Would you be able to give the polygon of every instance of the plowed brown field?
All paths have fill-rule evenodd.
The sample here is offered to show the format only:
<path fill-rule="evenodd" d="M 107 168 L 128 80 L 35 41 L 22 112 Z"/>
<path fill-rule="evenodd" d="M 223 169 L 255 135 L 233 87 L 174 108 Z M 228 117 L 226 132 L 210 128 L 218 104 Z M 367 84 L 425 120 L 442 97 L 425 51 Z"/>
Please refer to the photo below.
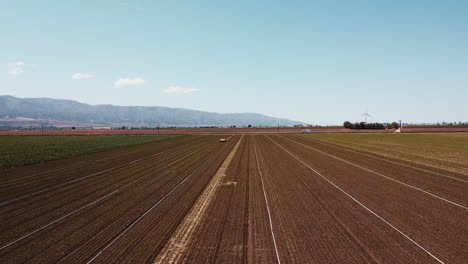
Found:
<path fill-rule="evenodd" d="M 468 175 L 423 166 L 415 163 L 366 154 L 292 135 L 230 135 L 226 143 L 219 143 L 217 136 L 199 136 L 180 138 L 19 168 L 0 171 L 0 263 L 282 263 L 466 263 L 468 256 L 467 244 L 468 236 L 467 211 Z"/>

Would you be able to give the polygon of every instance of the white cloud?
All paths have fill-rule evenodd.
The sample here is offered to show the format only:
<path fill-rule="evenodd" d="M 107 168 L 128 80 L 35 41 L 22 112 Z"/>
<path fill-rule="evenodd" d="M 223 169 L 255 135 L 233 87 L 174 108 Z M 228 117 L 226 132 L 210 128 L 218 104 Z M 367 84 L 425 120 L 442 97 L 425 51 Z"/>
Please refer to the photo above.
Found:
<path fill-rule="evenodd" d="M 200 91 L 200 89 L 196 88 L 185 88 L 177 86 L 172 86 L 174 85 L 170 86 L 166 89 L 163 92 L 167 94 L 184 94 L 196 92 Z"/>
<path fill-rule="evenodd" d="M 73 74 L 71 78 L 72 80 L 76 80 L 87 79 L 95 77 L 95 75 L 86 73 L 78 73 L 80 72 Z"/>
<path fill-rule="evenodd" d="M 145 80 L 141 78 L 121 78 L 114 82 L 114 87 L 119 87 L 132 86 L 136 86 L 143 85 L 145 82 Z"/>
<path fill-rule="evenodd" d="M 11 62 L 10 67 L 7 73 L 9 75 L 17 76 L 18 75 L 22 75 L 20 74 L 24 73 L 24 67 L 27 65 L 23 62 L 19 61 L 18 62 L 12 63 Z"/>

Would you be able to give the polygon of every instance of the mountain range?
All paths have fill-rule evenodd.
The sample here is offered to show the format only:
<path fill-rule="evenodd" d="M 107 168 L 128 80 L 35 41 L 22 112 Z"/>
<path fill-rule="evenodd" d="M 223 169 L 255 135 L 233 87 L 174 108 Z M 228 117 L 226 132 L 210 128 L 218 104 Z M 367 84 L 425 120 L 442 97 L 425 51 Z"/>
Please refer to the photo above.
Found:
<path fill-rule="evenodd" d="M 302 122 L 279 118 L 253 113 L 234 113 L 224 114 L 179 108 L 174 108 L 155 106 L 127 106 L 105 105 L 90 105 L 71 100 L 43 98 L 19 98 L 7 95 L 0 96 L 0 126 L 6 127 L 27 126 L 28 123 L 31 128 L 39 122 L 45 122 L 51 126 L 65 127 L 70 126 L 82 127 L 99 126 L 119 127 L 121 126 L 144 127 L 191 127 L 214 126 L 246 126 L 250 125 L 255 126 L 291 126 L 299 124 L 305 124 Z"/>

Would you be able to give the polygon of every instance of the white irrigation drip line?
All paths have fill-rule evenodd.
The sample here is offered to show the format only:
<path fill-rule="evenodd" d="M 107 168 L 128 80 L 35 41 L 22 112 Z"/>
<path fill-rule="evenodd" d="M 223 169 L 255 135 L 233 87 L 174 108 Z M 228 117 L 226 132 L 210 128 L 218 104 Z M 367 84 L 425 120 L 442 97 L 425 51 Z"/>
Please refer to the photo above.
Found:
<path fill-rule="evenodd" d="M 35 192 L 19 197 L 0 203 L 0 207 L 1 206 L 20 200 L 29 197 L 48 191 L 52 189 L 55 189 L 62 186 L 75 182 L 80 181 L 93 176 L 105 173 L 106 172 L 110 171 L 119 166 L 117 166 L 102 171 L 85 176 L 71 181 L 60 184 L 47 188 L 43 189 L 39 191 Z"/>
<path fill-rule="evenodd" d="M 98 199 L 67 214 L 39 228 L 5 245 L 1 247 L 0 246 L 0 251 L 24 239 L 48 227 L 68 217 L 69 216 L 74 214 L 84 209 L 85 208 L 97 203 L 102 200 L 114 194 L 115 193 L 120 191 L 120 189 L 118 189 Z"/>
<path fill-rule="evenodd" d="M 75 182 L 84 180 L 93 176 L 99 175 L 113 170 L 118 168 L 122 168 L 128 165 L 147 159 L 169 152 L 171 152 L 175 150 L 186 146 L 182 145 L 184 146 L 176 147 L 176 148 L 153 154 L 152 155 L 137 159 L 133 161 L 118 165 L 101 171 L 85 176 L 66 182 L 50 187 L 19 197 L 6 201 L 0 203 L 0 207 L 7 204 L 20 200 L 39 194 L 53 189 L 56 189 L 65 185 L 67 185 Z"/>
<path fill-rule="evenodd" d="M 397 164 L 403 166 L 414 169 L 440 176 L 453 179 L 459 181 L 463 182 L 468 183 L 468 181 L 458 178 L 446 175 L 428 170 L 412 166 L 402 163 L 382 158 L 367 154 L 352 150 L 347 148 L 332 144 L 328 143 L 325 143 L 317 140 L 313 140 L 309 138 L 303 137 L 298 137 L 312 142 L 321 144 L 327 146 L 331 146 L 339 149 L 343 149 L 347 151 L 377 159 L 391 163 Z"/>
<path fill-rule="evenodd" d="M 1 185 L 13 182 L 18 181 L 25 179 L 34 177 L 45 174 L 55 172 L 61 171 L 77 166 L 77 164 L 81 164 L 83 162 L 78 162 L 80 163 L 73 164 L 56 169 L 43 172 L 38 173 L 31 175 L 18 178 L 13 179 L 0 182 Z"/>
<path fill-rule="evenodd" d="M 462 205 L 439 196 L 412 185 L 408 184 L 387 176 L 372 170 L 366 168 L 354 163 L 335 156 L 319 150 L 306 145 L 288 138 L 284 138 L 286 139 L 306 147 L 315 151 L 331 157 L 359 168 L 361 169 L 372 173 L 387 179 L 398 183 L 410 188 L 417 190 L 433 197 L 454 205 L 462 208 L 466 210 L 468 208 Z"/>
<path fill-rule="evenodd" d="M 188 248 L 187 246 L 193 238 L 194 232 L 201 223 L 201 221 L 205 216 L 209 207 L 216 195 L 216 192 L 219 191 L 223 179 L 226 175 L 226 171 L 234 156 L 235 156 L 244 136 L 242 136 L 235 144 L 220 166 L 212 176 L 210 180 L 204 188 L 203 192 L 199 195 L 197 199 L 190 209 L 190 210 L 184 217 L 165 244 L 163 249 L 159 253 L 156 259 L 153 260 L 153 263 L 178 263 L 185 253 Z"/>
<path fill-rule="evenodd" d="M 118 189 L 111 192 L 101 197 L 96 200 L 85 205 L 59 218 L 23 236 L 1 247 L 0 246 L 0 251 L 26 238 L 52 225 L 88 207 L 95 204 L 100 201 L 110 196 L 119 192 L 133 184 L 135 184 L 146 176 L 146 174 L 123 186 Z M 161 170 L 185 158 L 186 157 L 197 151 L 194 151 L 190 153 L 181 157 L 161 168 L 156 170 L 156 172 Z"/>
<path fill-rule="evenodd" d="M 38 173 L 35 174 L 22 177 L 4 181 L 0 182 L 0 184 L 4 184 L 21 180 L 45 174 L 64 170 L 75 167 L 79 164 L 85 163 L 87 162 L 84 161 L 80 162 L 63 167 L 56 169 Z M 136 152 L 139 152 L 140 150 L 130 152 L 126 152 L 122 154 L 117 155 L 117 157 L 122 157 L 129 154 Z M 99 159 L 89 162 L 95 164 L 94 162 L 97 162 L 115 157 L 109 157 L 105 158 Z M 164 146 L 168 145 L 170 143 L 166 143 L 161 145 L 161 147 Z M 177 149 L 178 148 L 174 148 L 173 150 Z M 203 140 L 198 140 L 201 141 Z"/>
<path fill-rule="evenodd" d="M 296 156 L 290 152 L 278 143 L 270 138 L 268 138 L 289 154 L 308 168 L 315 173 L 332 185 L 351 199 L 357 203 L 369 212 L 389 226 L 396 231 L 402 235 L 437 261 L 440 263 L 444 264 L 444 262 L 443 262 L 429 251 L 420 245 L 403 232 L 398 229 L 398 228 L 394 226 L 382 217 L 373 211 L 358 200 L 348 193 L 324 176 L 304 162 Z"/>
<path fill-rule="evenodd" d="M 76 163 L 68 165 L 57 169 L 47 171 L 34 174 L 22 177 L 0 182 L 1 185 L 5 184 L 18 181 L 25 179 L 32 178 L 41 175 L 47 174 L 49 173 L 61 171 L 79 166 L 79 164 L 87 163 L 84 161 Z M 98 162 L 103 160 L 113 158 L 111 157 L 107 157 L 107 158 L 91 161 L 92 162 L 95 164 L 94 162 Z M 125 154 L 121 154 L 117 156 L 120 157 L 127 155 Z M 137 152 L 135 151 L 134 151 L 132 152 Z"/>
<path fill-rule="evenodd" d="M 73 164 L 60 168 L 43 172 L 23 177 L 13 179 L 1 182 L 0 183 L 1 185 L 5 184 L 18 181 L 29 178 L 35 177 L 41 175 L 50 173 L 55 172 L 62 171 L 71 168 L 77 167 L 79 165 L 77 164 L 82 164 L 86 162 L 79 162 L 74 164 Z M 94 160 L 93 165 L 97 163 L 94 162 L 98 162 L 107 159 L 114 158 L 112 157 L 107 157 L 107 158 L 96 160 Z M 122 157 L 126 155 L 128 154 L 124 153 L 117 156 L 118 157 Z M 129 153 L 127 153 L 130 154 L 138 151 L 133 151 Z"/>
<path fill-rule="evenodd" d="M 134 226 L 144 217 L 163 201 L 179 187 L 193 175 L 210 160 L 215 156 L 213 155 L 207 159 L 197 168 L 191 173 L 187 176 L 170 191 L 167 193 L 160 199 L 150 208 L 147 210 L 124 230 L 115 238 L 88 261 L 85 263 L 87 264 L 91 263 L 118 240 L 121 237 L 131 228 Z"/>
<path fill-rule="evenodd" d="M 267 209 L 268 216 L 269 220 L 270 229 L 273 240 L 276 256 L 278 263 L 281 264 L 281 262 L 278 250 L 274 232 L 273 227 L 269 204 L 264 184 L 263 175 L 261 171 L 255 143 L 254 142 L 254 147 L 256 160 L 257 164 L 258 172 L 259 172 L 262 185 L 263 192 Z"/>

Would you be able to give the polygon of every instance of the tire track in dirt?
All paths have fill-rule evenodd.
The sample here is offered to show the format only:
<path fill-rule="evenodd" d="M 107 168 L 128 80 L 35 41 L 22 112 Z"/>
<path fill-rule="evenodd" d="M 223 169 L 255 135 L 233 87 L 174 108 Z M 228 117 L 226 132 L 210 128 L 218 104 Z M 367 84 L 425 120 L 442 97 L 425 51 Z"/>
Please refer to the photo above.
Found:
<path fill-rule="evenodd" d="M 182 259 L 188 249 L 187 245 L 188 245 L 196 229 L 207 212 L 208 205 L 212 202 L 216 192 L 218 190 L 225 173 L 233 158 L 244 136 L 242 136 L 231 151 L 221 166 L 211 180 L 202 194 L 183 221 L 179 226 L 162 250 L 156 259 L 154 263 L 179 263 L 184 261 Z"/>
<path fill-rule="evenodd" d="M 101 197 L 96 200 L 90 202 L 70 212 L 47 224 L 36 229 L 1 247 L 0 246 L 0 251 L 26 238 L 37 233 L 38 232 L 63 220 L 99 202 L 118 193 L 139 182 L 144 179 L 144 175 L 139 177 L 124 185 L 108 193 Z M 157 171 L 159 171 L 168 167 L 194 153 L 195 153 L 195 150 L 169 163 L 162 167 Z"/>
<path fill-rule="evenodd" d="M 404 163 L 395 161 L 390 159 L 391 157 L 381 158 L 379 154 L 373 154 L 373 155 L 354 150 L 350 148 L 340 146 L 335 144 L 327 143 L 317 140 L 315 140 L 308 138 L 300 136 L 293 136 L 298 139 L 302 139 L 319 144 L 337 149 L 343 150 L 356 154 L 374 159 L 375 159 L 405 167 L 425 172 L 431 174 L 463 182 L 468 183 L 468 181 L 466 180 L 444 174 L 426 169 L 421 168 L 414 166 L 409 165 Z M 421 166 L 428 166 L 428 165 L 416 163 L 417 164 Z"/>
<path fill-rule="evenodd" d="M 94 153 L 74 157 L 66 159 L 54 160 L 22 167 L 9 169 L 0 170 L 0 186 L 10 185 L 17 186 L 29 184 L 36 185 L 37 183 L 42 184 L 49 181 L 55 181 L 67 175 L 72 176 L 79 172 L 96 172 L 105 168 L 134 159 L 155 153 L 155 151 L 161 151 L 166 150 L 188 143 L 202 140 L 207 137 L 182 137 L 174 139 L 144 144 L 120 149 Z M 128 152 L 132 152 L 130 156 Z"/>
<path fill-rule="evenodd" d="M 97 258 L 98 258 L 106 251 L 112 246 L 122 237 L 142 220 L 147 215 L 156 208 L 176 191 L 186 182 L 211 160 L 216 155 L 211 154 L 204 162 L 189 174 L 186 176 L 169 191 L 159 199 L 148 209 L 129 225 L 121 232 L 108 243 L 96 254 L 90 259 L 86 262 L 87 264 L 95 262 Z"/>
<path fill-rule="evenodd" d="M 287 153 L 298 161 L 310 170 L 312 171 L 330 184 L 346 196 L 358 204 L 367 211 L 383 222 L 401 235 L 415 245 L 432 258 L 439 263 L 445 263 L 437 257 L 432 253 L 410 237 L 405 233 L 393 225 L 381 216 L 375 212 L 365 205 L 360 201 L 340 187 L 317 171 L 295 155 L 289 151 L 281 145 L 269 137 L 266 137 L 270 140 L 277 145 Z"/>
<path fill-rule="evenodd" d="M 385 175 L 381 173 L 375 171 L 359 165 L 355 163 L 338 157 L 325 152 L 304 144 L 297 141 L 295 141 L 285 137 L 288 140 L 298 144 L 315 151 L 335 159 L 348 164 L 376 175 L 405 186 L 409 188 L 413 189 L 426 194 L 435 198 L 467 210 L 468 208 L 468 207 L 465 206 L 445 198 L 438 195 L 432 193 L 423 189 L 401 181 Z"/>
<path fill-rule="evenodd" d="M 137 167 L 140 164 L 147 162 L 153 158 L 187 147 L 184 145 L 177 147 L 159 152 L 146 156 L 119 164 L 109 168 L 77 178 L 64 182 L 57 184 L 51 186 L 40 190 L 25 194 L 24 195 L 7 200 L 0 203 L 0 208 L 8 204 L 34 196 L 40 194 L 61 188 L 68 185 L 81 181 L 86 180 L 95 176 L 101 175 L 113 171 L 120 169 L 126 169 L 130 168 L 130 165 Z"/>
<path fill-rule="evenodd" d="M 269 222 L 269 225 L 273 242 L 275 251 L 276 257 L 278 264 L 281 264 L 281 260 L 278 251 L 276 239 L 275 237 L 270 208 L 265 188 L 265 186 L 263 178 L 263 174 L 262 174 L 258 156 L 256 146 L 254 143 L 255 158 L 257 163 L 257 167 L 260 177 L 261 180 L 263 193 L 267 210 Z"/>

